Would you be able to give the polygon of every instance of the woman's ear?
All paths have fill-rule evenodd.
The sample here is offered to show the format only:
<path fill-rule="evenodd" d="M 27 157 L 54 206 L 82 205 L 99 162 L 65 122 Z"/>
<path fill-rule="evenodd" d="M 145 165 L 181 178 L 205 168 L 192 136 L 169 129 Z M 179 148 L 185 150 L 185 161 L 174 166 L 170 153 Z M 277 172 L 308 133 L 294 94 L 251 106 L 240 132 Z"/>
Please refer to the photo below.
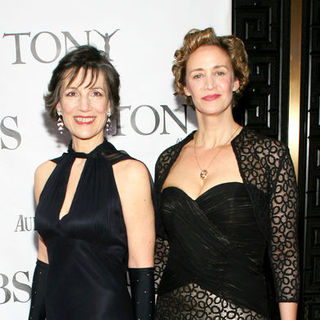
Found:
<path fill-rule="evenodd" d="M 56 109 L 57 114 L 60 115 L 62 114 L 61 109 L 61 107 L 60 102 L 58 102 L 55 109 Z"/>
<path fill-rule="evenodd" d="M 190 97 L 191 95 L 190 91 L 188 90 L 187 86 L 185 86 L 183 87 L 185 95 Z"/>
<path fill-rule="evenodd" d="M 238 91 L 240 87 L 240 83 L 238 78 L 235 78 L 233 85 L 233 90 L 231 91 L 235 92 Z"/>
<path fill-rule="evenodd" d="M 107 107 L 107 113 L 113 114 L 112 113 L 111 102 L 108 98 Z"/>

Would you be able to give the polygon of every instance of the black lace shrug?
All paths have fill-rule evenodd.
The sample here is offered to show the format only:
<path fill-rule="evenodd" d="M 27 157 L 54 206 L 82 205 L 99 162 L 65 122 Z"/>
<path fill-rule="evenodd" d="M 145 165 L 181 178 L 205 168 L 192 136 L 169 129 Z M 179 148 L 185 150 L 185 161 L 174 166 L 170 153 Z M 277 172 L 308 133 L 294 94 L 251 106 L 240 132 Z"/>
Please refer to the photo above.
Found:
<path fill-rule="evenodd" d="M 273 139 L 264 137 L 249 129 L 243 128 L 239 135 L 234 138 L 231 143 L 236 157 L 243 182 L 250 196 L 253 206 L 257 224 L 268 244 L 269 257 L 274 279 L 277 302 L 297 302 L 299 297 L 299 272 L 297 230 L 298 196 L 294 170 L 288 148 L 278 141 Z M 182 141 L 164 151 L 157 160 L 155 174 L 155 186 L 157 195 L 160 195 L 163 184 L 173 164 L 177 158 L 183 146 L 193 139 L 193 132 Z M 161 224 L 161 215 L 158 222 L 155 261 L 155 272 L 156 286 L 157 288 L 168 259 L 169 249 L 165 227 Z"/>

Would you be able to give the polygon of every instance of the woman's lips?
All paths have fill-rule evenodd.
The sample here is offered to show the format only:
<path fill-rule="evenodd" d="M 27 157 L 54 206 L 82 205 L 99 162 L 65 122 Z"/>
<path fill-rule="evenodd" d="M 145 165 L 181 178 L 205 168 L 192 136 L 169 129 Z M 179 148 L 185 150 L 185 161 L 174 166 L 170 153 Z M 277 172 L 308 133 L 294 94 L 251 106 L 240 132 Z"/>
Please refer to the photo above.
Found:
<path fill-rule="evenodd" d="M 201 98 L 204 100 L 207 101 L 211 101 L 215 100 L 220 97 L 220 94 L 215 94 L 211 95 L 207 95 Z"/>
<path fill-rule="evenodd" d="M 74 117 L 76 123 L 80 125 L 89 125 L 93 123 L 95 119 L 95 117 L 84 117 L 76 116 L 78 117 Z"/>

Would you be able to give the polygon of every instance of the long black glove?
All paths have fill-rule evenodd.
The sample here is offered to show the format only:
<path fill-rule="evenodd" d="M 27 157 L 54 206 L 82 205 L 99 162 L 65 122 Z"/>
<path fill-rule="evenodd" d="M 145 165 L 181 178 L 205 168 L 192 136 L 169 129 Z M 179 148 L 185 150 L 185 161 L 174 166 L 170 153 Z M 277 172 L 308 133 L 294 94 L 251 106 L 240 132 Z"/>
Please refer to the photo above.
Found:
<path fill-rule="evenodd" d="M 31 304 L 29 316 L 28 320 L 43 320 L 46 318 L 45 301 L 45 296 L 47 277 L 49 265 L 39 260 L 37 261 L 33 277 L 32 289 L 31 294 Z"/>
<path fill-rule="evenodd" d="M 133 305 L 135 320 L 154 320 L 154 306 L 155 302 L 154 281 L 154 268 L 128 268 L 130 281 Z"/>

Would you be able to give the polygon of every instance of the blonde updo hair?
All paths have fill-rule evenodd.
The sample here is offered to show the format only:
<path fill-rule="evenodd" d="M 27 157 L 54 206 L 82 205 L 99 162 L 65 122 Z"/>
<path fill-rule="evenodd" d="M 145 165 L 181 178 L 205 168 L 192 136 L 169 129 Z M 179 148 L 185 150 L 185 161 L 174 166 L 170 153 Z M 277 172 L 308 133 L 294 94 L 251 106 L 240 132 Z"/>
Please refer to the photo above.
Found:
<path fill-rule="evenodd" d="M 186 83 L 186 64 L 191 54 L 201 46 L 210 45 L 218 46 L 227 53 L 230 58 L 234 74 L 239 81 L 239 89 L 234 94 L 234 100 L 237 100 L 241 95 L 249 80 L 249 74 L 248 59 L 246 50 L 242 40 L 232 35 L 228 36 L 217 36 L 212 28 L 207 28 L 203 30 L 192 29 L 185 35 L 182 47 L 175 51 L 175 58 L 172 70 L 174 77 L 175 91 L 176 89 L 175 95 L 180 95 L 184 97 L 188 105 L 194 107 L 192 97 L 185 95 L 184 90 Z"/>

